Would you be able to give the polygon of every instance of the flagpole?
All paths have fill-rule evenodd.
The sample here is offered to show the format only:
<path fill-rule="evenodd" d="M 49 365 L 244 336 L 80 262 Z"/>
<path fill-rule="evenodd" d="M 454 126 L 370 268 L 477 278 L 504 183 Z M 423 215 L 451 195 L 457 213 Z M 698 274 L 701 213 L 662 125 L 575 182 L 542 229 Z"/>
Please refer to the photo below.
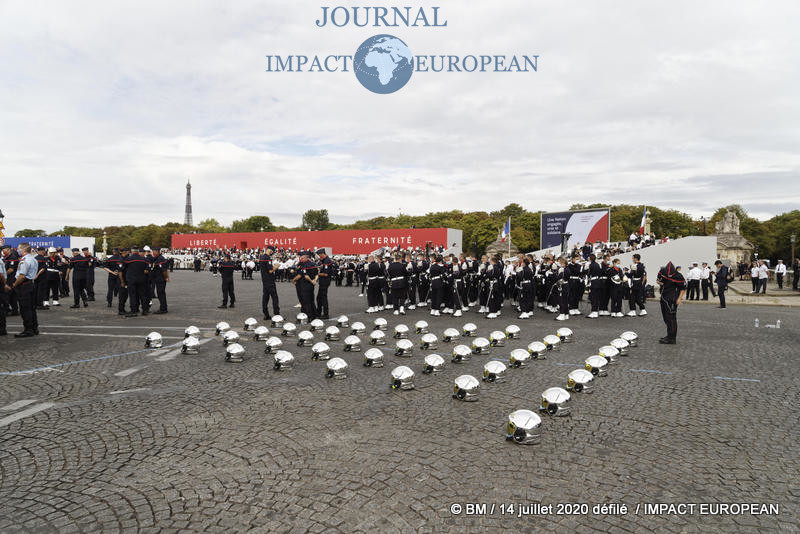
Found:
<path fill-rule="evenodd" d="M 511 225 L 510 220 L 511 222 L 511 217 L 509 217 L 508 222 L 508 226 L 509 230 L 508 235 L 508 256 L 510 259 L 511 251 Z"/>

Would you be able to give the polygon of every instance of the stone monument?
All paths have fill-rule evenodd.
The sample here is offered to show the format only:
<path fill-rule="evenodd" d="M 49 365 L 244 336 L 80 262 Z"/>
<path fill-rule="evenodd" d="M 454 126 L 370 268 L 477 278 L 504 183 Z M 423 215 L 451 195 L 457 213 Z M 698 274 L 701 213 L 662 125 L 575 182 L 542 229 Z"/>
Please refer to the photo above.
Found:
<path fill-rule="evenodd" d="M 486 247 L 486 255 L 492 255 L 499 254 L 504 258 L 517 255 L 519 253 L 519 249 L 513 243 L 503 242 L 502 239 L 501 233 L 498 233 L 497 239 Z M 508 240 L 512 239 L 509 235 Z M 510 249 L 510 255 L 508 254 Z"/>
<path fill-rule="evenodd" d="M 729 210 L 724 214 L 722 219 L 716 223 L 715 229 L 717 240 L 717 255 L 720 260 L 728 260 L 734 265 L 740 262 L 744 262 L 748 263 L 751 259 L 754 249 L 754 245 L 742 236 L 740 234 L 740 222 L 735 212 Z"/>

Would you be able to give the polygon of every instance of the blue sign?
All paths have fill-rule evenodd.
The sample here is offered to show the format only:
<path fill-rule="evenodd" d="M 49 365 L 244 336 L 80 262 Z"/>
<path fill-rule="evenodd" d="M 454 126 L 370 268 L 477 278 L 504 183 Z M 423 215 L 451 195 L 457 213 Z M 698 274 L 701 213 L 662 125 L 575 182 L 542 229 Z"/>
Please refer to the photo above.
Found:
<path fill-rule="evenodd" d="M 8 237 L 4 238 L 5 244 L 15 248 L 22 243 L 29 243 L 33 248 L 44 247 L 46 248 L 51 247 L 67 249 L 70 248 L 71 239 L 70 236 L 47 236 L 45 237 Z"/>

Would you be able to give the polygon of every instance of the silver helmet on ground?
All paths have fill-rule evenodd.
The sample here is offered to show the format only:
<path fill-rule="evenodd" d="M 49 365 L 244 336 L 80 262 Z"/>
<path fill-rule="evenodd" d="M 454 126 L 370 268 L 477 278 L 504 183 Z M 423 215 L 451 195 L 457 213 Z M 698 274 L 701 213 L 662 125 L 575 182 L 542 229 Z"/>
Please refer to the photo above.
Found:
<path fill-rule="evenodd" d="M 316 342 L 312 347 L 312 360 L 328 360 L 330 357 L 330 347 L 326 343 L 322 342 Z"/>
<path fill-rule="evenodd" d="M 291 323 L 284 323 L 282 330 L 281 335 L 285 337 L 292 337 L 296 334 L 297 328 L 295 324 Z"/>
<path fill-rule="evenodd" d="M 471 350 L 467 345 L 458 345 L 453 349 L 451 361 L 455 363 L 461 363 L 470 360 Z"/>
<path fill-rule="evenodd" d="M 301 312 L 296 315 L 296 324 L 303 325 L 308 324 L 308 316 L 305 312 Z"/>
<path fill-rule="evenodd" d="M 234 331 L 230 330 L 225 332 L 222 337 L 223 345 L 227 346 L 234 343 L 238 343 L 240 338 L 239 334 Z"/>
<path fill-rule="evenodd" d="M 614 347 L 610 345 L 601 347 L 598 351 L 598 354 L 608 360 L 609 365 L 618 362 L 619 350 Z"/>
<path fill-rule="evenodd" d="M 297 346 L 303 347 L 312 346 L 314 342 L 314 338 L 313 333 L 307 330 L 305 330 L 300 332 L 297 336 Z"/>
<path fill-rule="evenodd" d="M 325 329 L 324 338 L 327 341 L 338 341 L 340 338 L 340 329 L 335 326 L 330 326 Z"/>
<path fill-rule="evenodd" d="M 591 372 L 584 369 L 576 369 L 568 373 L 567 390 L 578 393 L 582 392 L 588 394 L 593 392 L 593 381 L 594 377 Z"/>
<path fill-rule="evenodd" d="M 556 335 L 551 334 L 543 337 L 543 342 L 546 346 L 548 350 L 559 350 L 561 345 L 561 339 Z"/>
<path fill-rule="evenodd" d="M 629 355 L 629 351 L 630 347 L 629 342 L 621 338 L 615 338 L 609 344 L 618 350 L 621 356 L 625 356 Z"/>
<path fill-rule="evenodd" d="M 507 430 L 506 439 L 519 444 L 530 445 L 536 444 L 540 442 L 541 436 L 540 428 L 541 424 L 541 419 L 539 415 L 530 410 L 524 409 L 513 411 L 508 417 Z"/>
<path fill-rule="evenodd" d="M 460 333 L 457 329 L 453 328 L 446 328 L 443 333 L 443 341 L 447 343 L 460 339 Z"/>
<path fill-rule="evenodd" d="M 473 340 L 471 347 L 474 354 L 489 354 L 491 351 L 491 344 L 489 340 L 482 337 L 478 337 Z"/>
<path fill-rule="evenodd" d="M 199 338 L 201 334 L 199 328 L 195 326 L 190 326 L 185 329 L 184 334 L 184 338 L 193 337 Z"/>
<path fill-rule="evenodd" d="M 230 330 L 230 325 L 226 322 L 223 321 L 218 323 L 217 324 L 215 328 L 215 335 L 219 335 L 222 334 L 227 331 Z"/>
<path fill-rule="evenodd" d="M 534 341 L 527 346 L 527 350 L 530 355 L 535 359 L 546 359 L 546 354 L 548 349 L 546 345 L 542 342 L 538 341 Z"/>
<path fill-rule="evenodd" d="M 483 380 L 489 382 L 501 382 L 505 380 L 506 365 L 499 361 L 493 360 L 488 362 L 484 365 Z"/>
<path fill-rule="evenodd" d="M 309 329 L 312 331 L 322 331 L 324 328 L 324 321 L 321 321 L 323 320 L 317 318 L 317 319 L 312 320 L 309 324 Z"/>
<path fill-rule="evenodd" d="M 438 348 L 438 339 L 436 335 L 432 333 L 426 333 L 421 336 L 420 345 L 421 349 L 426 350 L 434 350 Z"/>
<path fill-rule="evenodd" d="M 337 326 L 340 328 L 348 328 L 350 327 L 350 323 L 349 319 L 346 315 L 342 315 L 337 318 Z"/>
<path fill-rule="evenodd" d="M 541 401 L 540 410 L 554 416 L 565 416 L 570 414 L 570 395 L 568 391 L 559 387 L 552 387 L 545 390 L 541 396 Z"/>
<path fill-rule="evenodd" d="M 407 339 L 409 331 L 408 327 L 404 324 L 399 324 L 395 326 L 393 336 L 396 339 Z"/>
<path fill-rule="evenodd" d="M 471 323 L 466 323 L 462 328 L 462 335 L 465 337 L 473 337 L 477 335 L 477 328 L 475 324 Z"/>
<path fill-rule="evenodd" d="M 438 354 L 430 354 L 424 357 L 423 373 L 425 374 L 436 373 L 444 369 L 445 363 L 445 359 Z"/>
<path fill-rule="evenodd" d="M 145 348 L 161 348 L 163 345 L 163 339 L 160 333 L 155 332 L 151 332 L 146 336 L 145 343 Z"/>
<path fill-rule="evenodd" d="M 326 378 L 345 379 L 348 375 L 349 367 L 346 361 L 338 357 L 336 357 L 329 360 L 326 365 L 327 369 L 326 374 Z"/>
<path fill-rule="evenodd" d="M 283 317 L 280 315 L 275 315 L 271 317 L 271 327 L 276 328 L 282 328 L 285 321 Z"/>
<path fill-rule="evenodd" d="M 274 369 L 278 371 L 284 371 L 291 370 L 294 366 L 295 359 L 293 355 L 287 351 L 284 350 L 280 350 L 275 353 L 274 358 Z"/>
<path fill-rule="evenodd" d="M 344 340 L 344 346 L 343 350 L 346 352 L 357 352 L 361 350 L 361 341 L 359 337 L 354 335 L 348 335 Z"/>
<path fill-rule="evenodd" d="M 413 342 L 407 339 L 401 339 L 397 341 L 395 348 L 395 356 L 407 357 L 411 357 L 413 354 Z"/>
<path fill-rule="evenodd" d="M 510 365 L 511 367 L 518 368 L 527 366 L 531 359 L 531 355 L 528 351 L 524 349 L 519 348 L 511 351 L 509 359 Z"/>
<path fill-rule="evenodd" d="M 519 326 L 512 324 L 505 328 L 505 334 L 508 339 L 519 339 L 521 335 L 521 330 Z"/>
<path fill-rule="evenodd" d="M 366 326 L 361 322 L 354 322 L 351 327 L 351 333 L 355 335 L 361 335 L 366 333 Z"/>
<path fill-rule="evenodd" d="M 556 334 L 560 339 L 562 343 L 568 343 L 573 341 L 574 334 L 571 329 L 566 327 L 562 327 L 557 330 Z"/>
<path fill-rule="evenodd" d="M 490 345 L 494 347 L 504 347 L 506 343 L 506 333 L 499 331 L 492 331 L 489 337 Z"/>
<path fill-rule="evenodd" d="M 631 331 L 626 331 L 621 334 L 620 337 L 628 342 L 631 347 L 635 347 L 638 346 L 638 336 L 635 332 Z"/>
<path fill-rule="evenodd" d="M 422 320 L 415 322 L 415 332 L 418 334 L 425 334 L 429 332 L 429 326 L 427 322 L 423 320 Z"/>
<path fill-rule="evenodd" d="M 386 319 L 379 317 L 374 320 L 373 325 L 373 330 L 377 330 L 386 331 L 388 328 L 388 324 L 386 320 Z"/>
<path fill-rule="evenodd" d="M 391 384 L 391 389 L 398 389 L 407 390 L 414 389 L 414 378 L 415 374 L 413 370 L 406 366 L 398 366 L 392 370 L 391 375 L 392 379 Z"/>
<path fill-rule="evenodd" d="M 226 354 L 225 361 L 231 363 L 239 363 L 243 362 L 244 348 L 240 344 L 236 343 L 232 343 L 226 347 Z"/>
<path fill-rule="evenodd" d="M 480 385 L 480 381 L 470 375 L 461 375 L 454 380 L 453 398 L 456 399 L 466 401 L 474 401 L 478 400 Z"/>
<path fill-rule="evenodd" d="M 252 317 L 248 318 L 244 321 L 244 330 L 247 331 L 253 331 L 257 326 L 257 321 L 255 318 Z"/>
<path fill-rule="evenodd" d="M 270 335 L 269 329 L 265 326 L 259 326 L 254 329 L 253 334 L 253 340 L 258 341 L 265 341 Z"/>
<path fill-rule="evenodd" d="M 370 339 L 369 341 L 370 345 L 384 345 L 386 344 L 384 331 L 376 330 L 370 333 Z"/>
<path fill-rule="evenodd" d="M 585 367 L 587 371 L 591 372 L 592 375 L 597 376 L 606 376 L 607 374 L 608 360 L 601 356 L 597 355 L 593 355 L 586 358 L 585 363 Z"/>
<path fill-rule="evenodd" d="M 274 353 L 282 347 L 283 343 L 280 338 L 275 336 L 271 336 L 266 340 L 265 347 L 265 354 Z"/>
<path fill-rule="evenodd" d="M 384 363 L 384 354 L 380 349 L 376 348 L 369 348 L 364 354 L 364 360 L 363 365 L 366 367 L 383 367 Z"/>
<path fill-rule="evenodd" d="M 181 353 L 186 354 L 198 354 L 200 344 L 198 338 L 193 336 L 191 336 L 184 339 L 182 345 L 181 349 Z"/>

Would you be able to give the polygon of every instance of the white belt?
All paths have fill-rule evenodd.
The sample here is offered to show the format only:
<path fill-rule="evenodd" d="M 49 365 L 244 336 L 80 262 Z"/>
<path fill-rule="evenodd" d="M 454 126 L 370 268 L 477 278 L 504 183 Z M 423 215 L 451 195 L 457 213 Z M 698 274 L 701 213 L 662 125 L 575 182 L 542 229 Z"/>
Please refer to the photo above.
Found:
<path fill-rule="evenodd" d="M 390 278 L 390 281 L 403 280 L 406 278 L 402 276 L 400 277 L 396 277 Z"/>
<path fill-rule="evenodd" d="M 433 280 L 438 279 L 442 277 L 440 276 L 434 276 L 429 279 Z"/>

